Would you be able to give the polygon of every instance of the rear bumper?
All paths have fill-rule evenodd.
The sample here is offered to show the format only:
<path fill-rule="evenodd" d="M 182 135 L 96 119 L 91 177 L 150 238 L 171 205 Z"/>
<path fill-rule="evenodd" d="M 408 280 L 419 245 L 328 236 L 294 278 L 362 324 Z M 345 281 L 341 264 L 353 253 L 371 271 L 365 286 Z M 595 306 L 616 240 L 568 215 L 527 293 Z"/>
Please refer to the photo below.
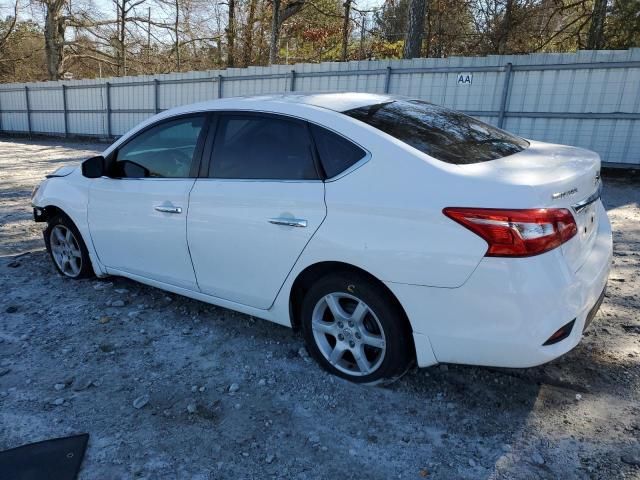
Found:
<path fill-rule="evenodd" d="M 535 257 L 512 259 L 485 257 L 465 284 L 458 288 L 434 288 L 392 283 L 386 283 L 404 306 L 413 328 L 419 366 L 427 366 L 437 362 L 457 363 L 520 368 L 535 366 L 552 360 L 574 348 L 579 342 L 589 317 L 604 291 L 612 261 L 612 237 L 610 224 L 604 208 L 598 204 L 599 227 L 592 251 L 578 271 L 574 272 L 569 268 L 560 248 Z M 553 345 L 543 345 L 555 331 L 575 319 L 570 335 Z"/>

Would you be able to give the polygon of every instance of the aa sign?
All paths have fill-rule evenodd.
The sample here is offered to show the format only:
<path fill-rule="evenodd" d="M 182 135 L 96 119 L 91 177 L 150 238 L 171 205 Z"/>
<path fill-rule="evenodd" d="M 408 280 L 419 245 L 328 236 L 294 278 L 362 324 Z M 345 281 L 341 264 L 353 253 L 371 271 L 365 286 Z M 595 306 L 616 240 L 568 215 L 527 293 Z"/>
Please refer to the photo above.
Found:
<path fill-rule="evenodd" d="M 459 73 L 457 77 L 457 84 L 460 85 L 471 85 L 472 83 L 473 78 L 473 74 L 471 73 Z"/>

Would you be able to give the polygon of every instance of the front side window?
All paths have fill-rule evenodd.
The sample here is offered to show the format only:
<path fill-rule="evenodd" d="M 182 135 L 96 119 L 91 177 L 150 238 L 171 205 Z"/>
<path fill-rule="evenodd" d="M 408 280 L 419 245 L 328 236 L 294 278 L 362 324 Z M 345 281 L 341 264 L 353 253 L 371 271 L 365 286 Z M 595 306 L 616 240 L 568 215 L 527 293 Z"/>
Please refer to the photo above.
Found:
<path fill-rule="evenodd" d="M 277 116 L 242 114 L 221 115 L 217 124 L 215 141 L 212 156 L 212 162 L 209 172 L 210 178 L 243 179 L 311 180 L 319 178 L 313 158 L 311 140 L 305 123 Z"/>
<path fill-rule="evenodd" d="M 493 160 L 517 153 L 528 147 L 528 141 L 461 113 L 418 100 L 394 100 L 389 102 L 361 107 L 343 112 L 347 115 L 368 124 L 441 161 L 454 164 L 470 164 Z"/>
<path fill-rule="evenodd" d="M 168 121 L 144 131 L 118 149 L 114 170 L 114 176 L 133 178 L 149 177 L 162 178 L 188 178 L 190 174 L 195 152 L 200 134 L 205 121 L 204 115 L 186 117 Z"/>
<path fill-rule="evenodd" d="M 311 129 L 322 166 L 326 174 L 327 178 L 331 178 L 341 173 L 349 168 L 363 158 L 367 154 L 364 150 L 341 136 L 317 125 L 311 125 Z"/>

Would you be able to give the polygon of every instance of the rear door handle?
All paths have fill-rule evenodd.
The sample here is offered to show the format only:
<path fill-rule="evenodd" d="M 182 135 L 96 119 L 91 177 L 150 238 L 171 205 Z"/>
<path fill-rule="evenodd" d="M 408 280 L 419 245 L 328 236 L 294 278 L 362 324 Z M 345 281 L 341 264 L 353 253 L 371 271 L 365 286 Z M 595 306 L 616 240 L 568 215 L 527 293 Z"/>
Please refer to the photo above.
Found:
<path fill-rule="evenodd" d="M 182 213 L 182 208 L 180 207 L 164 206 L 157 206 L 155 207 L 154 207 L 156 211 L 164 213 L 178 214 Z"/>
<path fill-rule="evenodd" d="M 307 227 L 307 220 L 302 219 L 290 218 L 272 218 L 268 220 L 269 223 L 277 225 L 281 225 L 295 227 L 303 227 L 301 228 Z"/>

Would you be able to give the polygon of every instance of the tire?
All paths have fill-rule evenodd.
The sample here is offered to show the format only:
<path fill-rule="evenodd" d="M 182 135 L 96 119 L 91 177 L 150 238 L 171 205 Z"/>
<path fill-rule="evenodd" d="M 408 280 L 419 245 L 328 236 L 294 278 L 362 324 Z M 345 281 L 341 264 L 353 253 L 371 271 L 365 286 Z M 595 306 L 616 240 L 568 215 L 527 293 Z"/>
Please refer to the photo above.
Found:
<path fill-rule="evenodd" d="M 46 247 L 51 257 L 53 263 L 57 271 L 62 275 L 68 278 L 79 279 L 92 277 L 95 276 L 91 263 L 88 251 L 80 233 L 72 221 L 65 214 L 59 214 L 49 220 L 47 227 L 43 232 Z"/>
<path fill-rule="evenodd" d="M 413 356 L 410 328 L 404 314 L 386 289 L 366 276 L 356 272 L 342 272 L 325 276 L 315 283 L 304 296 L 301 309 L 301 324 L 307 347 L 312 357 L 326 370 L 338 376 L 357 383 L 375 384 L 391 382 L 399 378 L 407 371 Z"/>

